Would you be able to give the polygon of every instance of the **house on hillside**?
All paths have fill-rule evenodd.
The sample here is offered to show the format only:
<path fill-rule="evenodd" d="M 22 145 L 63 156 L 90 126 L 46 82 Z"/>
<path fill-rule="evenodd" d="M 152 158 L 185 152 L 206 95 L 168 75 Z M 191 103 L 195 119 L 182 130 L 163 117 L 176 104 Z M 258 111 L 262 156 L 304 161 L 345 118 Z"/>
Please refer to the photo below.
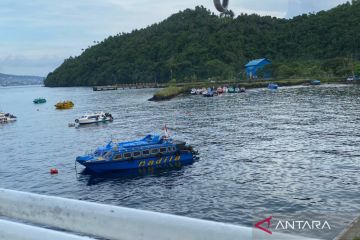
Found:
<path fill-rule="evenodd" d="M 271 61 L 265 58 L 261 58 L 263 59 L 258 59 L 250 61 L 250 62 L 245 65 L 246 69 L 246 74 L 248 79 L 254 79 L 263 78 L 265 79 L 270 77 L 271 73 L 267 72 L 262 72 L 261 76 L 259 76 L 259 73 L 266 65 L 271 64 Z"/>

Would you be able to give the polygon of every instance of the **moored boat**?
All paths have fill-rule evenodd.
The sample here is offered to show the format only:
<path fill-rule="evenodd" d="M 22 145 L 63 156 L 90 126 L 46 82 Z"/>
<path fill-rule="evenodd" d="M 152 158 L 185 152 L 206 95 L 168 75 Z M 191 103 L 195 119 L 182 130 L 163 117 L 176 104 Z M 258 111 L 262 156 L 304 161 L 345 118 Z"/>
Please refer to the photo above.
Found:
<path fill-rule="evenodd" d="M 190 93 L 192 95 L 197 95 L 197 89 L 193 88 Z"/>
<path fill-rule="evenodd" d="M 111 114 L 109 113 L 100 112 L 98 113 L 86 114 L 84 115 L 80 118 L 75 120 L 75 123 L 82 125 L 96 123 L 102 122 L 113 121 L 113 118 Z"/>
<path fill-rule="evenodd" d="M 46 103 L 46 99 L 44 98 L 36 98 L 38 99 L 34 99 L 33 102 L 35 104 L 41 104 Z"/>
<path fill-rule="evenodd" d="M 9 113 L 0 113 L 0 123 L 4 123 L 13 122 L 17 120 L 17 117 Z"/>
<path fill-rule="evenodd" d="M 74 104 L 72 101 L 63 101 L 65 102 L 60 102 L 55 105 L 56 109 L 61 109 L 59 110 L 64 109 L 69 109 L 73 108 Z"/>
<path fill-rule="evenodd" d="M 206 97 L 214 97 L 214 91 L 210 88 L 208 89 L 204 92 L 203 91 L 203 96 Z"/>
<path fill-rule="evenodd" d="M 92 172 L 99 173 L 120 170 L 138 169 L 152 167 L 159 168 L 171 166 L 173 164 L 187 164 L 192 162 L 196 153 L 185 142 L 173 140 L 173 139 L 167 136 L 153 135 L 149 135 L 139 140 L 125 142 L 115 143 L 111 140 L 105 147 L 98 147 L 93 153 L 77 157 L 76 161 Z"/>
<path fill-rule="evenodd" d="M 277 90 L 279 86 L 277 86 L 279 85 L 275 83 L 271 83 L 268 85 L 268 89 L 273 90 Z"/>
<path fill-rule="evenodd" d="M 228 89 L 228 93 L 235 93 L 235 88 L 233 87 L 229 87 Z"/>
<path fill-rule="evenodd" d="M 204 89 L 197 89 L 196 92 L 197 95 L 201 95 L 204 90 Z M 205 89 L 205 90 L 206 90 L 207 89 Z"/>
<path fill-rule="evenodd" d="M 240 92 L 242 93 L 246 92 L 246 90 L 243 86 L 241 89 L 240 87 Z"/>
<path fill-rule="evenodd" d="M 321 85 L 321 81 L 319 80 L 311 80 L 310 83 L 312 85 Z"/>

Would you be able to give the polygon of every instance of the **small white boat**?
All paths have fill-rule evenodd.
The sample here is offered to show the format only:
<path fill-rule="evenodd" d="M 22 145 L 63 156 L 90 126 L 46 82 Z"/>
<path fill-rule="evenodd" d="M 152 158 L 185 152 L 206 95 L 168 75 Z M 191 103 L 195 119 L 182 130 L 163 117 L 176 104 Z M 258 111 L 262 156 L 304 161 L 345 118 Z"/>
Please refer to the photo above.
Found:
<path fill-rule="evenodd" d="M 109 113 L 100 112 L 98 113 L 86 114 L 80 118 L 75 120 L 75 124 L 76 123 L 80 125 L 96 123 L 102 122 L 113 121 L 113 118 L 111 114 Z"/>
<path fill-rule="evenodd" d="M 201 95 L 202 92 L 201 89 L 196 89 L 196 93 L 197 95 Z"/>
<path fill-rule="evenodd" d="M 192 95 L 197 95 L 197 90 L 194 88 L 193 88 L 190 93 Z"/>
<path fill-rule="evenodd" d="M 13 122 L 17 120 L 16 116 L 13 115 L 9 113 L 0 113 L 0 123 L 2 123 Z"/>
<path fill-rule="evenodd" d="M 200 88 L 200 95 L 206 94 L 207 93 L 207 89 L 206 88 L 202 88 L 201 90 Z"/>

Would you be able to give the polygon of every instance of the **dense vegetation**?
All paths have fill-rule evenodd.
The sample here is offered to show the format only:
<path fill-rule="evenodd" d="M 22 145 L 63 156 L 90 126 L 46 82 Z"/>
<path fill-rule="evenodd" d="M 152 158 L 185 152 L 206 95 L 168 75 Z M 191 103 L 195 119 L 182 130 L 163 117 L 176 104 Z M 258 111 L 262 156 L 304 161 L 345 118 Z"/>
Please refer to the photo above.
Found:
<path fill-rule="evenodd" d="M 242 14 L 235 18 L 232 13 L 219 17 L 203 7 L 198 7 L 194 10 L 187 9 L 171 16 L 162 22 L 130 33 L 122 33 L 108 38 L 98 44 L 88 48 L 80 56 L 67 58 L 62 65 L 53 72 L 48 75 L 45 82 L 46 86 L 78 86 L 101 85 L 119 83 L 159 82 L 166 82 L 173 78 L 183 82 L 192 82 L 209 79 L 244 79 L 244 64 L 251 59 L 266 57 L 273 61 L 271 68 L 274 77 L 286 78 L 290 77 L 345 76 L 355 71 L 360 71 L 360 23 L 360 0 L 354 0 L 327 11 L 322 11 L 315 14 L 306 14 L 289 19 L 283 19 L 253 15 Z"/>

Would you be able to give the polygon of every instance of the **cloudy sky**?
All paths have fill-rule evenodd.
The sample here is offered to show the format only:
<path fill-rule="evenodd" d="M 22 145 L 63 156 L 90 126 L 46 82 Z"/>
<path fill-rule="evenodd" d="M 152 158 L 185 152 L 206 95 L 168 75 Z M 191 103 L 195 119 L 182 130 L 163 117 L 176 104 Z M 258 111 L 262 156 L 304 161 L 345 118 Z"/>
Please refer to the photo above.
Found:
<path fill-rule="evenodd" d="M 100 41 L 109 36 L 122 32 L 127 32 L 133 29 L 143 27 L 162 20 L 174 13 L 187 8 L 193 8 L 198 5 L 202 5 L 214 11 L 213 0 L 177 0 L 165 1 L 143 0 L 22 0 L 0 0 L 0 73 L 35 75 L 45 76 L 62 63 L 63 59 L 81 54 L 81 49 L 92 44 L 93 40 Z M 290 18 L 299 14 L 329 9 L 347 0 L 230 0 L 230 8 L 237 14 L 243 12 L 274 16 L 284 18 Z"/>

